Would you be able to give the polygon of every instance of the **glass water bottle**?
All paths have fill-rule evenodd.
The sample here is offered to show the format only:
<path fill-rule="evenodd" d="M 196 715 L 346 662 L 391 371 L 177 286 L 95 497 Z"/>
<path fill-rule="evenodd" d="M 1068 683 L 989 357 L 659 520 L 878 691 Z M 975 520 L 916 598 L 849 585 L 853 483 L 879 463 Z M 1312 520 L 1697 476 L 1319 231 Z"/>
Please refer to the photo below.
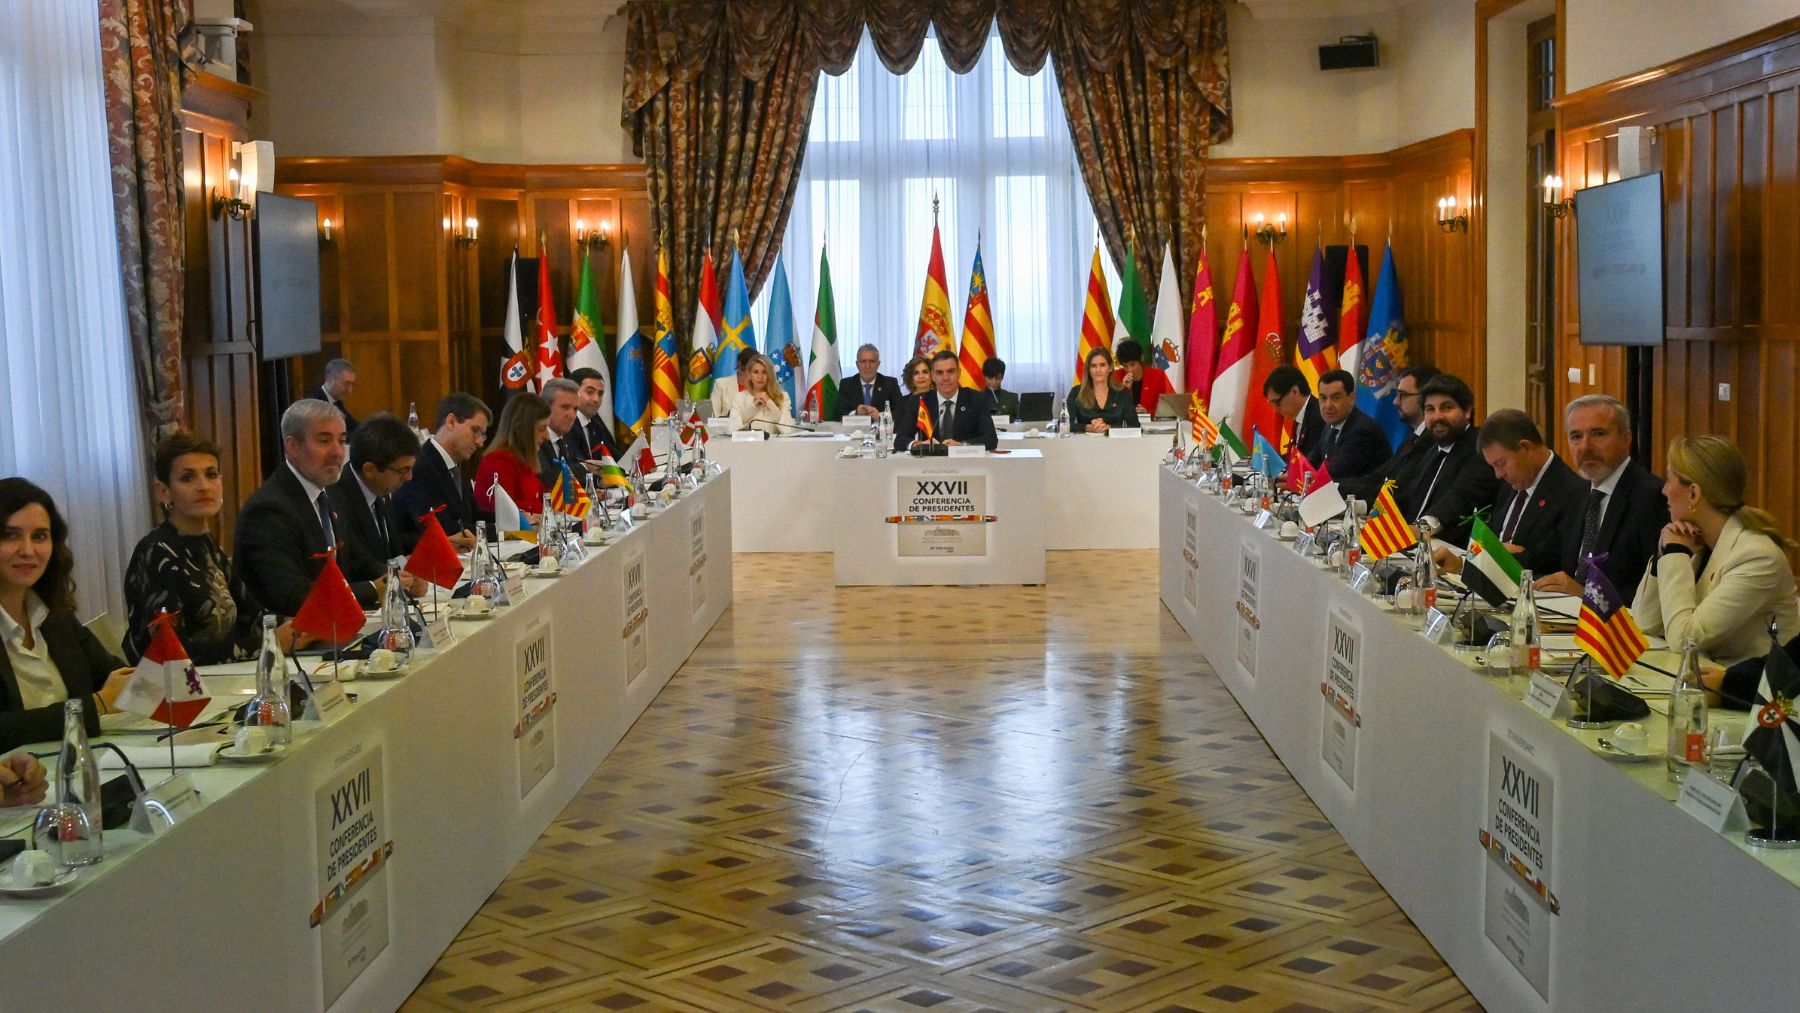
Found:
<path fill-rule="evenodd" d="M 287 695 L 282 691 L 286 681 L 286 660 L 276 633 L 276 616 L 266 614 L 262 619 L 262 645 L 258 655 L 256 674 L 256 694 L 241 712 L 244 726 L 269 728 L 271 743 L 284 746 L 292 741 L 292 712 Z"/>
<path fill-rule="evenodd" d="M 1706 773 L 1705 741 L 1707 725 L 1707 708 L 1700 670 L 1697 643 L 1691 635 L 1684 640 L 1679 674 L 1670 696 L 1666 765 L 1669 779 L 1680 784 L 1691 770 Z"/>
<path fill-rule="evenodd" d="M 1509 624 L 1509 666 L 1511 674 L 1517 676 L 1529 676 L 1537 673 L 1541 666 L 1541 625 L 1533 588 L 1533 575 L 1531 569 L 1523 569 L 1519 578 L 1519 586 Z"/>
<path fill-rule="evenodd" d="M 103 823 L 101 781 L 98 762 L 87 736 L 82 699 L 68 699 L 64 705 L 64 735 L 57 763 L 58 803 L 56 807 L 55 828 L 61 865 L 69 867 L 94 865 L 103 859 Z"/>

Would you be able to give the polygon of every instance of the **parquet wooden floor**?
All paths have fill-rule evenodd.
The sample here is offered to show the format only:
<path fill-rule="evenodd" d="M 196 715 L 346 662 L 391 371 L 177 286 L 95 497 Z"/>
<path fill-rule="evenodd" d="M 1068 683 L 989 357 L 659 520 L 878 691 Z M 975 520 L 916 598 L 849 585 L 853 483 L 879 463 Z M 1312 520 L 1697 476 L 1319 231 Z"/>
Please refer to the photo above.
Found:
<path fill-rule="evenodd" d="M 734 605 L 619 746 L 455 941 L 405 1006 L 406 1010 L 1109 1010 L 1307 1011 L 1480 1009 L 1288 774 L 1155 596 L 1154 552 L 1052 552 L 1044 589 L 835 589 L 830 555 L 737 555 Z"/>

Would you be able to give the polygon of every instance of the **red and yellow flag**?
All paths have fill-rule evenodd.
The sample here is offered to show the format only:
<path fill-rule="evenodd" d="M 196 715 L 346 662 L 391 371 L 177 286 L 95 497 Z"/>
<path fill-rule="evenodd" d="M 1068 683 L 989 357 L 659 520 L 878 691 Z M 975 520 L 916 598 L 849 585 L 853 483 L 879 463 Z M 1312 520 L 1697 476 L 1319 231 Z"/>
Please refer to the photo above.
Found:
<path fill-rule="evenodd" d="M 919 433 L 928 441 L 935 441 L 935 436 L 931 414 L 927 408 L 924 396 L 920 395 L 918 399 L 918 408 L 916 420 L 916 426 Z"/>
<path fill-rule="evenodd" d="M 996 354 L 991 308 L 978 239 L 969 285 L 969 290 L 959 349 L 960 379 L 961 386 L 977 390 L 985 388 L 983 368 L 987 360 Z"/>
<path fill-rule="evenodd" d="M 1363 276 L 1352 233 L 1348 247 L 1343 288 L 1341 297 L 1337 338 L 1335 346 L 1335 367 L 1347 370 L 1362 384 L 1358 372 L 1358 350 L 1364 333 L 1367 312 L 1364 300 Z"/>
<path fill-rule="evenodd" d="M 1195 445 L 1204 451 L 1210 451 L 1220 438 L 1220 431 L 1217 425 L 1206 412 L 1203 399 L 1198 390 L 1190 394 L 1189 416 L 1191 420 L 1191 436 Z"/>
<path fill-rule="evenodd" d="M 1090 353 L 1096 349 L 1109 349 L 1115 325 L 1108 286 L 1102 268 L 1098 242 L 1096 242 L 1088 281 L 1074 377 L 1074 381 L 1078 386 L 1085 379 L 1085 362 Z"/>
<path fill-rule="evenodd" d="M 1203 400 L 1210 394 L 1219 351 L 1217 317 L 1210 267 L 1206 251 L 1203 244 L 1196 272 L 1184 359 L 1186 372 L 1186 389 L 1198 393 Z"/>
<path fill-rule="evenodd" d="M 1575 639 L 1579 647 L 1603 667 L 1612 678 L 1620 680 L 1647 648 L 1647 640 L 1610 581 L 1591 558 L 1583 561 L 1579 572 L 1584 586 Z"/>
<path fill-rule="evenodd" d="M 678 344 L 673 330 L 673 319 L 668 272 L 668 255 L 666 249 L 659 248 L 655 292 L 655 325 L 651 373 L 652 391 L 649 416 L 654 421 L 666 418 L 674 414 L 681 387 Z"/>
<path fill-rule="evenodd" d="M 930 359 L 937 351 L 952 348 L 949 318 L 950 310 L 947 293 L 947 280 L 938 226 L 934 220 L 931 251 L 922 299 L 914 354 Z"/>
<path fill-rule="evenodd" d="M 1360 544 L 1366 558 L 1372 562 L 1409 548 L 1417 543 L 1417 532 L 1404 516 L 1394 498 L 1395 482 L 1389 481 L 1383 485 L 1376 501 L 1376 512 L 1360 529 Z"/>

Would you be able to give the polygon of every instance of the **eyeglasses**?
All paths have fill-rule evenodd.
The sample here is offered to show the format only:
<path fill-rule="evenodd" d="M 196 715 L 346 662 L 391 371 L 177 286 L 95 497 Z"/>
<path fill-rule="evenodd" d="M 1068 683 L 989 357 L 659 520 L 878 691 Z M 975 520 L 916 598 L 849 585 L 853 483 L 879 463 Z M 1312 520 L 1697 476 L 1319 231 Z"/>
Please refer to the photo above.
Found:
<path fill-rule="evenodd" d="M 410 479 L 414 471 L 414 466 L 410 464 L 403 467 L 395 467 L 383 466 L 379 470 L 391 472 L 398 476 L 403 480 Z"/>
<path fill-rule="evenodd" d="M 1420 396 L 1419 392 L 1410 392 L 1396 390 L 1396 400 L 1406 398 L 1417 398 Z"/>

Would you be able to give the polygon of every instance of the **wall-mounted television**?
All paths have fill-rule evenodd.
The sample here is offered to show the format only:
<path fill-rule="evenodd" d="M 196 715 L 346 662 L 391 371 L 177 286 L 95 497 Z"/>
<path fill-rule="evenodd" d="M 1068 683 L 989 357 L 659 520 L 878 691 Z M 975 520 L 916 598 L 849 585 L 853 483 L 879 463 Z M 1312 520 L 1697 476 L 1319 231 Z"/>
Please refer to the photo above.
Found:
<path fill-rule="evenodd" d="M 1579 337 L 1583 345 L 1661 346 L 1665 332 L 1663 180 L 1659 172 L 1578 190 L 1574 196 L 1578 287 Z"/>
<path fill-rule="evenodd" d="M 258 194 L 256 213 L 253 218 L 256 261 L 257 324 L 260 335 L 262 360 L 269 361 L 321 351 L 320 254 L 316 203 L 267 192 Z"/>

